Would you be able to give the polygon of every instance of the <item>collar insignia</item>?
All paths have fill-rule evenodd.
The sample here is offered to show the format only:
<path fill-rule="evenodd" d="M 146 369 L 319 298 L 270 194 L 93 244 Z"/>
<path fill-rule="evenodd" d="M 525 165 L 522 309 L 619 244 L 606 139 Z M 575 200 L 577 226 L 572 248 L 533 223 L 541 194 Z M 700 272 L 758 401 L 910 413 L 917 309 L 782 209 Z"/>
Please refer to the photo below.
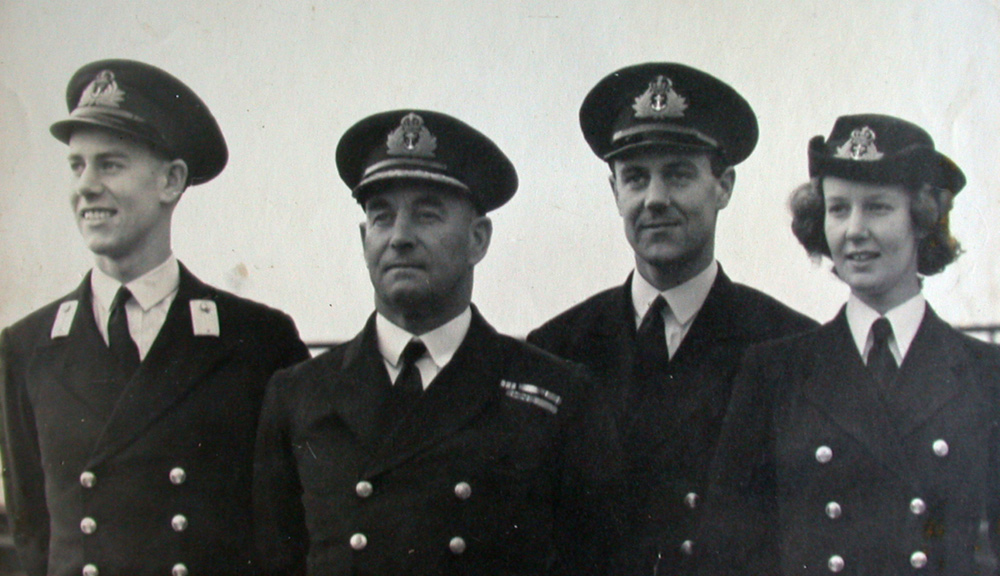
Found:
<path fill-rule="evenodd" d="M 386 145 L 388 154 L 396 156 L 408 156 L 426 158 L 435 158 L 434 152 L 437 147 L 437 140 L 424 125 L 423 119 L 415 113 L 409 113 L 402 119 L 399 127 L 389 134 Z"/>
<path fill-rule="evenodd" d="M 220 334 L 220 327 L 216 302 L 209 299 L 193 299 L 189 301 L 191 315 L 193 334 L 196 336 L 209 336 L 218 337 Z"/>
<path fill-rule="evenodd" d="M 862 161 L 876 161 L 881 159 L 885 155 L 879 152 L 875 144 L 876 134 L 868 125 L 863 127 L 853 130 L 849 139 L 841 146 L 837 150 L 834 156 L 838 158 Z"/>
<path fill-rule="evenodd" d="M 658 119 L 683 117 L 688 105 L 685 98 L 676 93 L 673 88 L 672 80 L 660 74 L 654 81 L 650 82 L 646 91 L 636 98 L 632 107 L 635 111 L 635 118 L 651 118 Z"/>
<path fill-rule="evenodd" d="M 71 330 L 72 324 L 78 305 L 78 300 L 71 300 L 60 303 L 50 334 L 50 338 L 53 339 L 69 336 Z"/>
<path fill-rule="evenodd" d="M 78 107 L 95 106 L 115 108 L 119 108 L 122 101 L 124 100 L 126 93 L 118 87 L 113 71 L 107 70 L 103 70 L 97 74 L 95 78 L 87 87 L 83 92 L 79 101 Z"/>

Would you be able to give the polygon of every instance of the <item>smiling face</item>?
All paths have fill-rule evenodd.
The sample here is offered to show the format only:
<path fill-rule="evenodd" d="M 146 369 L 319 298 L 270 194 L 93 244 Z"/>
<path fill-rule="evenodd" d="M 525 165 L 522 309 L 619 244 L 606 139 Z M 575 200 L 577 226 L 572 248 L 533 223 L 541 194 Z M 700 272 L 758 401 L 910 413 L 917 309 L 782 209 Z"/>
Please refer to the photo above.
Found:
<path fill-rule="evenodd" d="M 911 214 L 911 197 L 902 185 L 873 184 L 833 177 L 825 177 L 822 182 L 825 208 L 824 226 L 825 234 L 837 275 L 850 286 L 853 294 L 880 313 L 885 313 L 920 292 L 917 264 L 918 237 L 915 231 Z"/>
<path fill-rule="evenodd" d="M 686 281 L 708 266 L 714 258 L 714 238 L 718 211 L 729 203 L 736 174 L 730 166 L 717 177 L 713 174 L 709 154 L 688 154 L 673 152 L 647 152 L 613 161 L 611 184 L 619 212 L 623 219 L 626 236 L 634 251 L 637 269 L 648 281 L 661 290 L 670 288 Z"/>
<path fill-rule="evenodd" d="M 489 219 L 478 214 L 469 200 L 433 184 L 416 181 L 397 181 L 387 185 L 367 199 L 364 205 L 366 218 L 362 231 L 365 258 L 375 293 L 377 310 L 393 322 L 415 334 L 423 333 L 443 324 L 463 311 L 471 301 L 474 266 L 486 255 L 492 231 Z"/>
<path fill-rule="evenodd" d="M 77 224 L 87 246 L 97 257 L 99 267 L 114 277 L 125 280 L 122 275 L 135 277 L 156 266 L 170 255 L 170 222 L 173 209 L 183 190 L 186 168 L 180 160 L 168 161 L 143 144 L 106 130 L 85 128 L 74 131 L 70 138 L 68 160 L 72 175 L 71 203 Z"/>

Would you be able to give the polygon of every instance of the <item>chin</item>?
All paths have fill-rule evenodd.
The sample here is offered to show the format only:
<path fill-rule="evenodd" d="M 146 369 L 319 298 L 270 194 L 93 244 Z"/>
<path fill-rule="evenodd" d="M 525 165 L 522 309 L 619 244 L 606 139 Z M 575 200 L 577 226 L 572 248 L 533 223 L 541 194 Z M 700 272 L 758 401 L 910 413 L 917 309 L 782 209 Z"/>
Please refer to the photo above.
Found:
<path fill-rule="evenodd" d="M 398 287 L 387 291 L 384 300 L 389 303 L 395 308 L 404 309 L 410 309 L 420 307 L 431 298 L 429 294 L 426 290 L 417 289 L 408 287 Z"/>

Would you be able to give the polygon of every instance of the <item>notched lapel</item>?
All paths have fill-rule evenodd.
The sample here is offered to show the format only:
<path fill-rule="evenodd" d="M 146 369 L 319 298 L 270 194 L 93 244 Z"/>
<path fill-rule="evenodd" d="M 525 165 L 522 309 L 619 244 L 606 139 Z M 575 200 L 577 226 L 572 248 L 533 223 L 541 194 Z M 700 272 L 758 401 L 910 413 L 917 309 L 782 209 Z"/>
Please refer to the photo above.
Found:
<path fill-rule="evenodd" d="M 193 336 L 189 300 L 199 298 L 211 298 L 211 294 L 206 292 L 207 288 L 182 271 L 181 287 L 171 306 L 164 324 L 145 359 L 126 386 L 97 445 L 91 466 L 94 465 L 125 448 L 190 393 L 191 389 L 233 355 L 232 342 L 225 333 L 218 337 Z"/>
<path fill-rule="evenodd" d="M 889 418 L 885 407 L 874 386 L 868 384 L 869 376 L 851 339 L 845 316 L 842 312 L 832 323 L 821 328 L 817 335 L 817 347 L 811 360 L 812 372 L 805 380 L 802 394 L 820 411 L 830 417 L 833 422 L 866 448 L 878 460 L 889 469 L 905 476 L 905 460 L 898 451 L 898 433 Z"/>
<path fill-rule="evenodd" d="M 890 403 L 900 434 L 905 435 L 909 434 L 935 415 L 962 391 L 961 367 L 969 362 L 967 354 L 950 332 L 950 328 L 928 307 L 920 327 L 900 368 Z"/>
<path fill-rule="evenodd" d="M 375 475 L 397 466 L 436 445 L 465 427 L 492 401 L 498 399 L 501 394 L 499 386 L 504 359 L 503 350 L 496 332 L 474 311 L 473 321 L 468 334 L 450 363 L 440 372 L 419 401 L 390 436 L 383 440 L 365 475 Z"/>
<path fill-rule="evenodd" d="M 73 296 L 79 303 L 67 335 L 51 339 L 37 348 L 28 370 L 32 373 L 29 382 L 51 382 L 61 387 L 102 421 L 109 415 L 116 399 L 99 393 L 110 388 L 116 390 L 121 389 L 109 383 L 119 376 L 111 369 L 113 362 L 110 351 L 100 334 L 93 314 L 90 289 L 90 275 L 88 274 Z"/>
<path fill-rule="evenodd" d="M 391 385 L 383 360 L 378 350 L 374 313 L 360 334 L 347 345 L 340 364 L 315 371 L 315 385 L 324 391 L 323 398 L 329 400 L 331 409 L 358 438 L 373 449 L 379 438 L 374 438 L 377 428 L 380 407 L 388 397 Z"/>
<path fill-rule="evenodd" d="M 110 413 L 115 401 L 112 397 L 105 398 L 97 392 L 105 388 L 121 389 L 110 383 L 117 375 L 110 370 L 111 364 L 110 352 L 94 327 L 92 333 L 86 333 L 77 327 L 76 333 L 63 338 L 56 339 L 37 349 L 29 370 L 31 374 L 29 381 L 56 385 L 89 410 L 96 417 L 103 421 Z M 38 395 L 53 397 L 44 390 L 37 390 Z"/>

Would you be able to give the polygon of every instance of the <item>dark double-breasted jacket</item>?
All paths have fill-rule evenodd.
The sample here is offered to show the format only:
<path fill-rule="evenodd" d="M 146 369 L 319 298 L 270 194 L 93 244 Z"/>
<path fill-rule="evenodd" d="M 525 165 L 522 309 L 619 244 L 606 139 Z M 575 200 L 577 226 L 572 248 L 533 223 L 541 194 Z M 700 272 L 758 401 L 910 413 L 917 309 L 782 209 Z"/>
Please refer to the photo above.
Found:
<path fill-rule="evenodd" d="M 454 356 L 394 430 L 379 425 L 381 406 L 392 390 L 388 374 L 378 350 L 374 315 L 358 337 L 290 370 L 279 372 L 270 383 L 259 432 L 255 488 L 259 548 L 268 574 L 376 576 L 601 574 L 612 538 L 610 501 L 614 499 L 618 452 L 611 419 L 577 368 L 533 347 L 495 332 L 474 309 L 470 329 Z"/>
<path fill-rule="evenodd" d="M 4 479 L 7 507 L 18 552 L 28 575 L 156 575 L 246 574 L 252 551 L 252 459 L 256 425 L 267 380 L 274 371 L 308 357 L 291 319 L 282 313 L 202 284 L 182 266 L 178 292 L 159 334 L 137 372 L 129 378 L 122 373 L 97 328 L 92 309 L 89 274 L 77 290 L 10 326 L 0 337 Z"/>
<path fill-rule="evenodd" d="M 622 286 L 599 293 L 546 323 L 528 336 L 529 341 L 557 355 L 586 365 L 614 396 L 624 446 L 626 490 L 631 494 L 623 510 L 626 535 L 617 553 L 616 573 L 633 576 L 676 574 L 697 548 L 693 535 L 707 485 L 707 471 L 730 395 L 731 383 L 745 350 L 752 344 L 808 329 L 817 324 L 757 290 L 734 283 L 721 271 L 677 352 L 659 375 L 639 374 L 634 367 L 636 329 L 631 294 L 631 278 Z"/>
<path fill-rule="evenodd" d="M 987 536 L 996 536 L 1000 514 L 1000 349 L 963 335 L 945 324 L 929 307 L 892 386 L 881 389 L 865 369 L 843 313 L 817 331 L 752 348 L 738 379 L 713 470 L 713 482 L 701 532 L 704 549 L 698 572 L 705 575 L 841 574 L 846 575 L 956 575 L 987 574 L 991 560 Z M 979 533 L 984 522 L 988 522 L 988 535 Z"/>

